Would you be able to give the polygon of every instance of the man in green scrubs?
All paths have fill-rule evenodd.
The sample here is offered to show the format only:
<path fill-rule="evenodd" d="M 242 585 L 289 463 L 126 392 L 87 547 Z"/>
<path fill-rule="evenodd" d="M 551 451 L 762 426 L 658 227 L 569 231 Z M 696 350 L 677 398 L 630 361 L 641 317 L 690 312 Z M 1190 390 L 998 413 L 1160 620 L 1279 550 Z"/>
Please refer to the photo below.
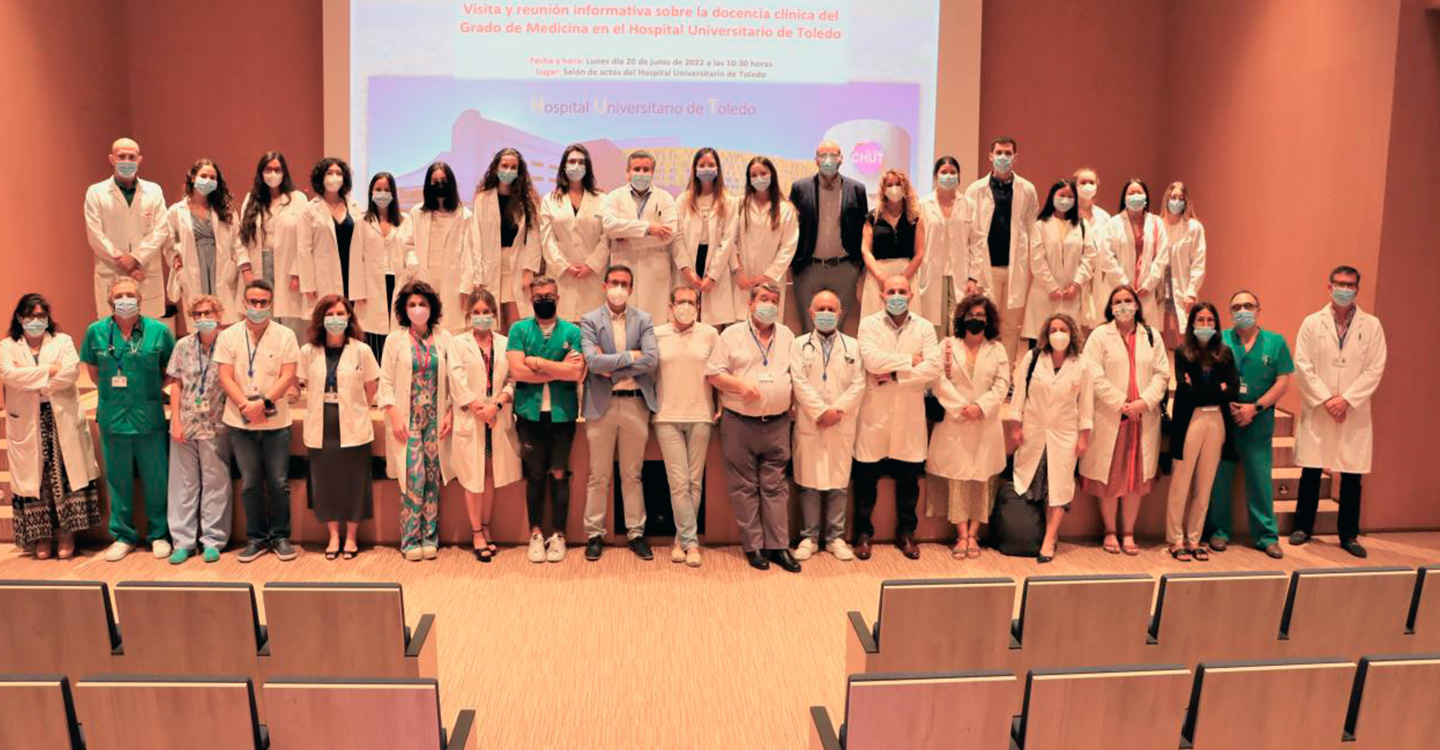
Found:
<path fill-rule="evenodd" d="M 80 354 L 100 392 L 96 418 L 99 426 L 110 507 L 109 530 L 115 541 L 104 556 L 112 562 L 122 559 L 140 543 L 133 522 L 134 478 L 137 466 L 143 483 L 148 528 L 147 537 L 156 558 L 169 557 L 167 510 L 168 465 L 167 452 L 167 428 L 162 403 L 166 368 L 176 341 L 173 334 L 162 322 L 139 315 L 140 284 L 130 277 L 119 277 L 110 285 L 109 302 L 115 314 L 92 323 L 85 333 Z"/>
<path fill-rule="evenodd" d="M 1294 366 L 1288 346 L 1283 335 L 1260 329 L 1257 319 L 1260 308 L 1258 297 L 1250 291 L 1239 291 L 1232 297 L 1230 306 L 1234 327 L 1223 332 L 1223 340 L 1235 356 L 1241 380 L 1237 402 L 1230 407 L 1236 426 L 1235 443 L 1239 461 L 1243 466 L 1250 532 L 1256 546 L 1275 559 L 1283 558 L 1273 507 L 1272 468 L 1273 462 L 1274 408 L 1287 389 Z M 1236 462 L 1222 459 L 1217 470 L 1207 520 L 1212 551 L 1223 552 L 1232 533 L 1232 504 L 1231 491 Z"/>

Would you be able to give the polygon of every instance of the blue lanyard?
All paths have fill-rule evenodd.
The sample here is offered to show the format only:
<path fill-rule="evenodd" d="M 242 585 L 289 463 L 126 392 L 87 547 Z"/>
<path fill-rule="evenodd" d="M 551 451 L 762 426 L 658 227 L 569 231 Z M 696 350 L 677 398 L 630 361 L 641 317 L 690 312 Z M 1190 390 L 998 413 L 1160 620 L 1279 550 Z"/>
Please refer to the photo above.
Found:
<path fill-rule="evenodd" d="M 203 399 L 206 387 L 206 377 L 211 358 L 206 357 L 204 351 L 204 345 L 197 334 L 195 341 L 197 354 L 197 361 L 200 365 L 198 392 L 198 397 Z"/>
<path fill-rule="evenodd" d="M 253 381 L 254 377 L 254 364 L 255 358 L 259 351 L 259 345 L 263 341 L 263 337 L 268 331 L 269 325 L 262 332 L 252 348 L 250 342 L 250 338 L 248 328 L 245 332 L 245 338 L 247 346 L 248 366 L 247 378 L 250 382 L 250 385 L 254 385 Z"/>
<path fill-rule="evenodd" d="M 748 329 L 757 348 L 762 355 L 762 365 L 768 369 L 769 363 L 769 354 L 775 342 L 775 336 L 773 332 L 769 345 L 763 347 L 752 323 L 747 323 Z"/>
<path fill-rule="evenodd" d="M 117 349 L 115 345 L 115 337 L 117 330 L 113 317 L 110 321 L 109 352 L 116 360 L 116 369 L 117 373 L 123 372 L 123 361 L 125 349 Z M 130 354 L 136 354 L 139 350 L 139 346 L 132 341 L 122 338 L 122 340 L 126 345 Z M 143 341 L 143 328 L 140 332 L 142 343 Z M 136 327 L 140 328 L 140 323 L 137 319 Z M 132 330 L 132 340 L 136 332 Z"/>
<path fill-rule="evenodd" d="M 833 355 L 833 345 L 837 338 L 836 333 L 829 337 L 819 336 L 821 343 L 822 363 L 823 367 L 822 372 L 822 382 L 828 381 L 828 364 Z M 812 336 L 811 346 L 814 345 L 815 336 Z M 843 339 L 839 339 L 843 347 L 844 346 Z"/>

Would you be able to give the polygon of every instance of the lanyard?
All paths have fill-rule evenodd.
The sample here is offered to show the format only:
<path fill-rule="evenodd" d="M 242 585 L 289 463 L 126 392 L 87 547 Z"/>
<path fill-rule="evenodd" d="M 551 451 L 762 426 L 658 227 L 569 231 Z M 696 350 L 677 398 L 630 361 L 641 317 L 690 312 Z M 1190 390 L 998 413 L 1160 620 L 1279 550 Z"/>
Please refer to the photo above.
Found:
<path fill-rule="evenodd" d="M 117 328 L 112 317 L 110 321 L 109 353 L 116 358 L 116 372 L 123 372 L 123 361 L 125 349 L 117 349 L 115 345 L 115 336 L 117 332 Z M 139 346 L 131 340 L 127 340 L 122 337 L 130 354 L 136 354 L 139 350 Z M 140 336 L 143 342 L 143 329 Z M 134 330 L 130 336 L 134 338 Z M 137 320 L 137 327 L 140 325 Z"/>
<path fill-rule="evenodd" d="M 814 346 L 815 338 L 819 338 L 822 358 L 822 382 L 828 381 L 828 364 L 833 355 L 834 344 L 838 339 L 844 348 L 844 344 L 843 339 L 839 339 L 834 333 L 830 337 L 818 336 L 813 336 L 809 346 Z"/>
<path fill-rule="evenodd" d="M 252 386 L 255 374 L 254 365 L 255 357 L 259 352 L 263 337 L 268 331 L 269 325 L 262 332 L 252 348 L 250 342 L 250 337 L 248 327 L 245 333 L 245 337 L 247 346 L 248 366 L 248 373 L 247 377 Z"/>
<path fill-rule="evenodd" d="M 478 346 L 477 341 L 477 347 L 483 362 L 486 369 L 486 394 L 487 398 L 492 395 L 493 387 L 493 372 L 491 356 L 486 354 L 485 349 Z"/>
<path fill-rule="evenodd" d="M 775 336 L 773 332 L 769 345 L 762 345 L 752 323 L 747 323 L 750 332 L 755 345 L 762 355 L 762 365 L 768 369 L 769 363 L 769 354 L 775 342 Z"/>
<path fill-rule="evenodd" d="M 198 398 L 203 400 L 206 387 L 206 378 L 210 362 L 210 358 L 205 355 L 203 343 L 197 334 L 195 341 L 197 354 L 196 359 L 200 366 L 199 375 Z"/>

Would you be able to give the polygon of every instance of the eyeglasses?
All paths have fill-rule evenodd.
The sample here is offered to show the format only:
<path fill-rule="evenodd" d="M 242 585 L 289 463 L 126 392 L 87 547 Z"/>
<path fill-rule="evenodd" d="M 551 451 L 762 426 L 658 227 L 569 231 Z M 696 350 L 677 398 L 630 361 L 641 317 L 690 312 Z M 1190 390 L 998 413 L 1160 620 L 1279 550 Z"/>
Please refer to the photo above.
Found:
<path fill-rule="evenodd" d="M 558 300 L 558 296 L 552 294 L 550 295 L 541 295 L 533 296 L 531 299 L 532 304 L 545 301 L 554 302 Z"/>
<path fill-rule="evenodd" d="M 271 299 L 246 299 L 246 304 L 248 307 L 261 309 L 269 307 L 271 304 Z"/>
<path fill-rule="evenodd" d="M 1258 311 L 1259 307 L 1257 303 L 1246 302 L 1248 303 L 1236 303 L 1231 305 L 1230 309 L 1232 312 L 1243 311 L 1252 311 L 1250 312 Z"/>

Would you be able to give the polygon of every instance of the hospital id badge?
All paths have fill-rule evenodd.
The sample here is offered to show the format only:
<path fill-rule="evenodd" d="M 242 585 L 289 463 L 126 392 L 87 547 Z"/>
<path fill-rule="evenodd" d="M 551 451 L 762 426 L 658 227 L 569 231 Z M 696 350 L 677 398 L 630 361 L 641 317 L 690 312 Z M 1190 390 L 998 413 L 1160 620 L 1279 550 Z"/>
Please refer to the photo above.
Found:
<path fill-rule="evenodd" d="M 123 389 L 128 387 L 128 378 L 124 375 L 116 375 L 111 378 L 111 388 Z"/>
<path fill-rule="evenodd" d="M 256 398 L 260 397 L 260 391 L 257 385 L 251 384 L 246 387 L 246 396 L 250 398 Z"/>
<path fill-rule="evenodd" d="M 1336 368 L 1344 368 L 1346 365 L 1346 361 L 1343 356 L 1339 356 L 1332 360 L 1332 366 Z"/>
<path fill-rule="evenodd" d="M 323 402 L 326 404 L 339 404 L 340 401 L 338 392 L 332 391 L 328 391 L 323 394 Z"/>
<path fill-rule="evenodd" d="M 207 408 L 207 401 L 205 397 L 197 395 L 194 400 L 195 409 L 202 411 Z"/>
<path fill-rule="evenodd" d="M 765 372 L 760 374 L 758 378 L 758 382 L 763 383 L 774 383 L 774 378 L 773 373 Z"/>
<path fill-rule="evenodd" d="M 1239 395 L 1244 396 L 1249 394 L 1248 384 L 1242 381 L 1239 387 Z"/>

